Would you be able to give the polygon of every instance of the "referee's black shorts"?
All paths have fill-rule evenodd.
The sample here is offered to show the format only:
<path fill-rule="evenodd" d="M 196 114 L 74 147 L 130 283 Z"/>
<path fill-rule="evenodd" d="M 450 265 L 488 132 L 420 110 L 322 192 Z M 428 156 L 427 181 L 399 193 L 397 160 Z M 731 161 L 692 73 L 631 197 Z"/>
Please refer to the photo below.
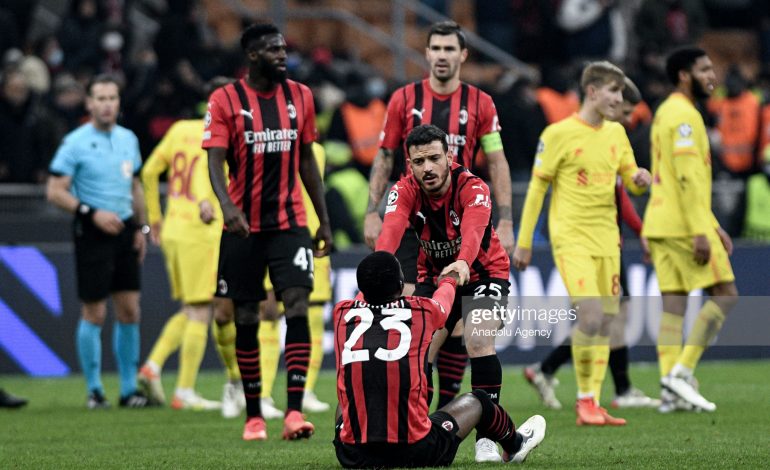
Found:
<path fill-rule="evenodd" d="M 76 219 L 73 225 L 78 293 L 79 298 L 85 302 L 94 302 L 106 299 L 111 292 L 126 291 L 140 291 L 140 272 L 139 253 L 134 247 L 134 239 L 137 229 L 136 223 L 129 219 L 124 221 L 124 228 L 118 235 L 109 235 L 97 228 L 91 220 Z"/>

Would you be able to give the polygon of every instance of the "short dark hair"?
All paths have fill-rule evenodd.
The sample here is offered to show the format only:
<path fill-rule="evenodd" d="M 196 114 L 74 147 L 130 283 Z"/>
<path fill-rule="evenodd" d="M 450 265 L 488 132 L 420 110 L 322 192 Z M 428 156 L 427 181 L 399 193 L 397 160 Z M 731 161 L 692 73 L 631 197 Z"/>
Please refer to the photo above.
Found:
<path fill-rule="evenodd" d="M 377 304 L 386 303 L 398 297 L 402 292 L 404 281 L 404 276 L 398 259 L 392 254 L 386 251 L 376 251 L 363 259 L 357 267 L 356 276 L 359 290 L 363 293 L 365 300 L 371 304 Z"/>
<path fill-rule="evenodd" d="M 454 21 L 449 20 L 434 23 L 431 27 L 427 39 L 428 46 L 430 42 L 432 35 L 440 35 L 444 36 L 453 34 L 457 36 L 460 47 L 460 49 L 466 49 L 466 37 L 460 26 Z"/>
<path fill-rule="evenodd" d="M 122 88 L 122 82 L 115 76 L 111 74 L 105 73 L 94 75 L 90 80 L 87 85 L 86 90 L 88 96 L 92 96 L 93 89 L 94 85 L 99 84 L 106 84 L 110 83 L 115 84 L 120 92 Z"/>
<path fill-rule="evenodd" d="M 247 27 L 243 32 L 240 40 L 241 46 L 244 51 L 247 51 L 250 45 L 253 42 L 262 38 L 263 36 L 275 34 L 281 34 L 281 33 L 277 26 L 271 23 L 255 23 Z"/>
<path fill-rule="evenodd" d="M 695 62 L 701 57 L 708 55 L 703 49 L 693 46 L 685 46 L 675 50 L 666 58 L 666 73 L 671 83 L 675 86 L 679 84 L 679 72 L 685 70 L 690 71 Z"/>
<path fill-rule="evenodd" d="M 431 124 L 423 124 L 412 129 L 408 134 L 405 145 L 408 153 L 410 148 L 413 146 L 427 145 L 435 141 L 441 141 L 444 152 L 448 152 L 448 147 L 447 136 L 445 132 L 436 126 Z"/>
<path fill-rule="evenodd" d="M 640 91 L 634 83 L 630 78 L 626 76 L 625 79 L 625 86 L 622 93 L 623 97 L 623 100 L 635 105 L 642 101 L 642 97 Z"/>

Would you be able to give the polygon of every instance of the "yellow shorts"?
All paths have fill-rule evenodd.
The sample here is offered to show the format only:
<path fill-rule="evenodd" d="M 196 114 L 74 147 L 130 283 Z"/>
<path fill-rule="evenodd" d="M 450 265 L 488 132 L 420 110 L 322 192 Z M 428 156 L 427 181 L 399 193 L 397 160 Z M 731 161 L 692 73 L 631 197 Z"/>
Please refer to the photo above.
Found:
<path fill-rule="evenodd" d="M 330 257 L 327 256 L 322 258 L 313 258 L 314 264 L 314 274 L 313 289 L 308 300 L 311 304 L 326 303 L 332 299 L 332 294 L 330 278 L 331 270 L 330 261 Z M 264 284 L 265 291 L 274 290 L 268 272 L 265 277 Z"/>
<path fill-rule="evenodd" d="M 711 250 L 710 261 L 704 265 L 700 265 L 695 262 L 693 255 L 693 242 L 691 237 L 685 237 L 649 239 L 649 245 L 652 259 L 661 292 L 689 292 L 696 289 L 707 288 L 717 284 L 734 281 L 735 279 L 729 258 L 716 232 L 712 231 L 707 236 Z"/>
<path fill-rule="evenodd" d="M 568 253 L 554 254 L 554 260 L 573 303 L 590 298 L 600 298 L 602 302 L 604 313 L 615 314 L 619 313 L 620 274 L 620 256 L 596 256 Z"/>
<path fill-rule="evenodd" d="M 165 261 L 171 287 L 172 298 L 179 300 L 185 304 L 208 302 L 212 300 L 216 288 L 219 251 L 219 240 L 207 242 L 161 238 L 161 248 L 164 254 Z"/>

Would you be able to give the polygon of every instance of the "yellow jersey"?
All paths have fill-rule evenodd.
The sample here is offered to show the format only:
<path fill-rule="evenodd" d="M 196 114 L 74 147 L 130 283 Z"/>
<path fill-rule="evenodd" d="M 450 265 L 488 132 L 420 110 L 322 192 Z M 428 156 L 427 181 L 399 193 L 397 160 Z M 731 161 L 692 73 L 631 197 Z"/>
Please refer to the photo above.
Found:
<path fill-rule="evenodd" d="M 223 218 L 220 207 L 209 180 L 207 153 L 200 148 L 200 137 L 204 130 L 204 120 L 181 120 L 174 123 L 154 150 L 144 165 L 141 175 L 144 188 L 149 223 L 153 224 L 162 220 L 158 183 L 160 174 L 167 173 L 168 188 L 166 210 L 161 235 L 165 239 L 190 240 L 219 240 L 223 226 Z M 215 219 L 209 224 L 202 223 L 199 216 L 199 203 L 205 199 L 209 200 L 215 209 Z"/>
<path fill-rule="evenodd" d="M 651 194 L 645 213 L 642 235 L 649 238 L 688 237 L 706 233 L 718 226 L 711 210 L 711 157 L 707 131 L 701 115 L 692 102 L 682 93 L 673 93 L 660 105 L 655 113 L 651 131 L 652 183 Z"/>
<path fill-rule="evenodd" d="M 617 175 L 621 175 L 629 190 L 635 193 L 643 192 L 632 181 L 632 177 L 638 170 L 628 138 L 621 124 L 604 120 L 599 126 L 594 127 L 583 121 L 577 114 L 550 125 L 543 132 L 539 142 L 532 175 L 552 184 L 552 193 L 549 212 L 549 235 L 554 253 L 577 253 L 595 256 L 619 256 L 620 235 L 618 226 L 615 190 Z"/>

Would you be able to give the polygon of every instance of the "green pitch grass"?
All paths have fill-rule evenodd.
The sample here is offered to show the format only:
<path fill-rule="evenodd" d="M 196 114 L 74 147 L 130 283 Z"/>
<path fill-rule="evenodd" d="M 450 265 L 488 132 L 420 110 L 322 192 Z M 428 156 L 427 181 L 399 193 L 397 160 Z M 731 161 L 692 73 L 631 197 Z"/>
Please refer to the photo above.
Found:
<path fill-rule="evenodd" d="M 86 410 L 82 379 L 78 376 L 64 379 L 33 379 L 17 376 L 1 376 L 0 385 L 13 393 L 30 399 L 30 405 L 20 410 L 0 410 L 0 468 L 174 468 L 238 468 L 265 469 L 338 467 L 331 442 L 333 435 L 332 412 L 308 416 L 316 426 L 316 433 L 309 441 L 285 442 L 281 440 L 281 421 L 268 422 L 269 441 L 258 443 L 241 441 L 242 419 L 224 420 L 218 412 L 197 412 L 175 411 L 168 408 L 145 410 Z M 715 414 L 680 413 L 663 416 L 652 410 L 624 410 L 616 413 L 630 422 L 623 428 L 576 428 L 572 407 L 575 390 L 572 369 L 566 368 L 559 373 L 561 384 L 556 394 L 566 407 L 558 412 L 545 410 L 521 375 L 521 367 L 507 367 L 504 374 L 503 404 L 517 423 L 536 413 L 544 415 L 548 424 L 546 439 L 530 456 L 525 464 L 529 468 L 758 468 L 767 466 L 770 453 L 770 361 L 705 363 L 698 367 L 698 376 L 703 394 L 719 405 Z M 634 365 L 631 370 L 634 384 L 649 393 L 657 393 L 657 368 L 649 365 Z M 199 378 L 199 391 L 207 398 L 220 397 L 223 375 L 217 372 L 204 372 Z M 473 438 L 465 441 L 458 452 L 454 468 L 481 468 L 473 460 Z M 317 393 L 322 400 L 334 402 L 336 390 L 333 373 L 325 371 L 320 378 Z M 105 376 L 108 396 L 116 406 L 117 381 L 114 375 Z M 171 392 L 175 377 L 169 372 L 163 377 L 167 393 Z M 608 378 L 604 394 L 608 404 L 612 394 Z M 274 394 L 279 406 L 286 404 L 283 392 Z M 285 383 L 280 376 L 275 391 L 282 391 Z"/>

